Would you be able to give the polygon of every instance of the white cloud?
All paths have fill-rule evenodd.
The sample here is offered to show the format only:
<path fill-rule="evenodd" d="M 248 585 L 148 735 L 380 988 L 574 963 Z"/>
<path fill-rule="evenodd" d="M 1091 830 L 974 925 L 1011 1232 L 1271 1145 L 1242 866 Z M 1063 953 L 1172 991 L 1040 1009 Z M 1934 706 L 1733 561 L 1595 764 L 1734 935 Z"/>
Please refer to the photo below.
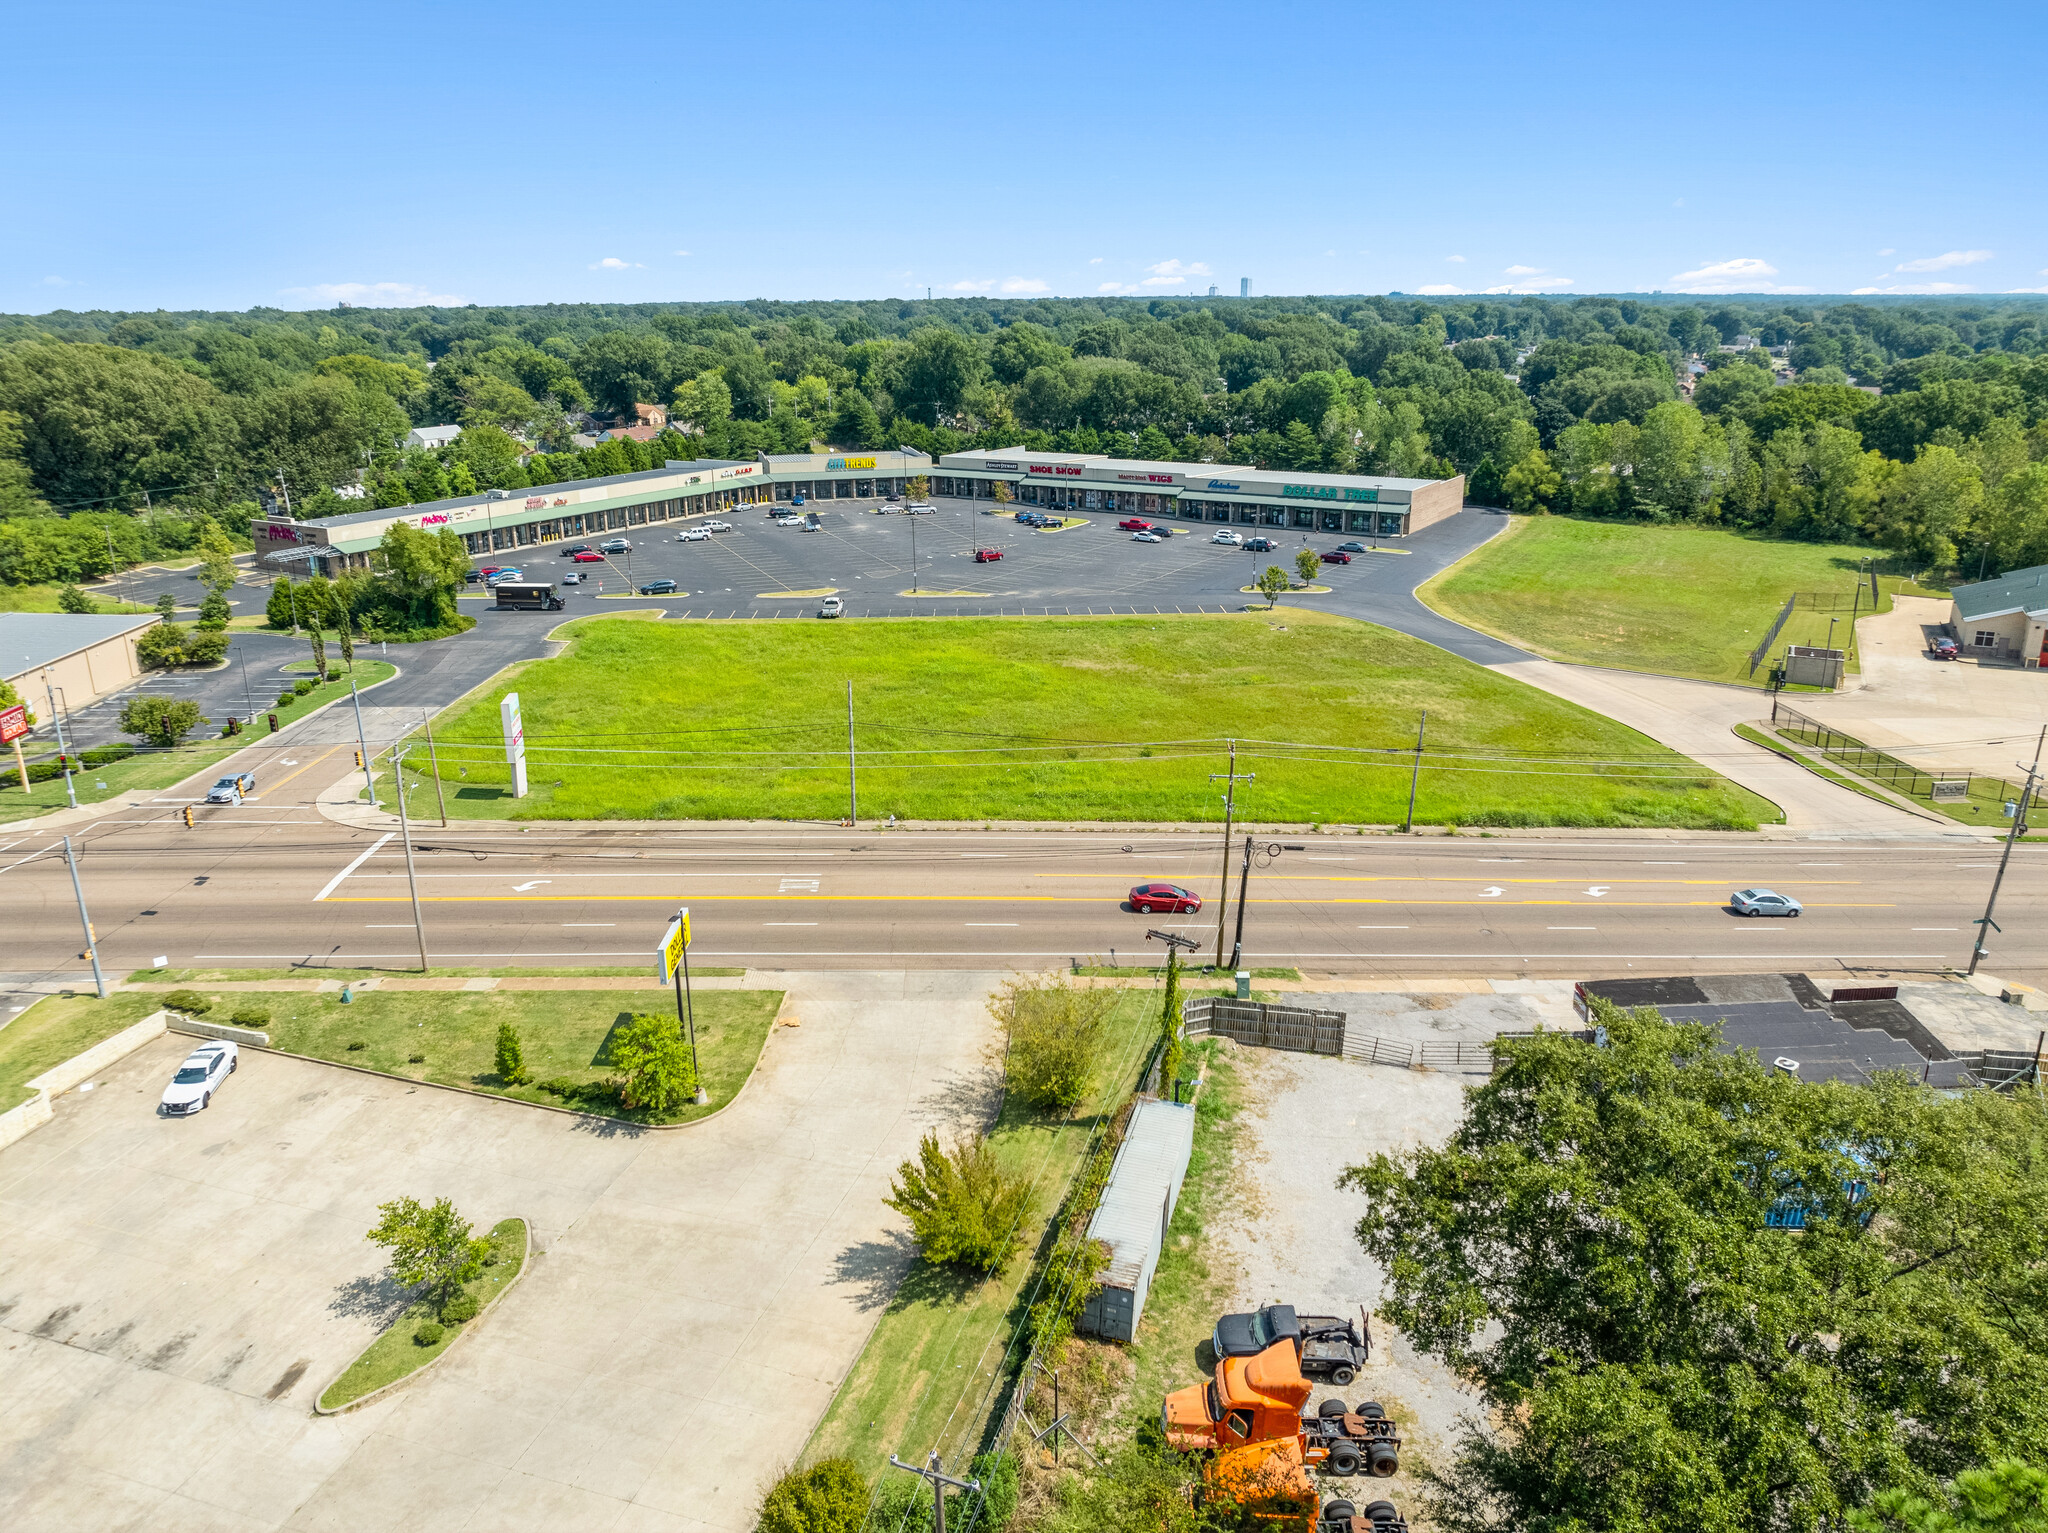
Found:
<path fill-rule="evenodd" d="M 1447 262 L 1461 264 L 1465 263 L 1467 258 L 1460 254 L 1453 254 L 1445 258 Z"/>
<path fill-rule="evenodd" d="M 1489 287 L 1480 291 L 1489 295 L 1535 293 L 1558 290 L 1573 285 L 1575 280 L 1567 276 L 1525 276 L 1509 283 Z"/>
<path fill-rule="evenodd" d="M 689 250 L 678 250 L 673 253 L 680 257 L 688 257 L 694 253 Z"/>
<path fill-rule="evenodd" d="M 949 291 L 967 293 L 980 293 L 992 290 L 995 285 L 995 279 L 963 279 L 950 285 Z"/>
<path fill-rule="evenodd" d="M 1983 262 L 1992 259 L 1994 253 L 1988 250 L 1969 250 L 1965 251 L 1950 251 L 1939 255 L 1902 262 L 1894 270 L 1903 273 L 1920 273 L 1940 271 Z"/>
<path fill-rule="evenodd" d="M 1145 268 L 1151 275 L 1142 280 L 1143 287 L 1162 287 L 1186 285 L 1198 279 L 1204 279 L 1214 275 L 1211 269 L 1203 262 L 1184 263 L 1177 259 L 1168 259 Z"/>
<path fill-rule="evenodd" d="M 1683 208 L 1685 205 L 1685 199 L 1681 197 L 1674 200 L 1672 204 L 1673 208 Z"/>
<path fill-rule="evenodd" d="M 2034 288 L 2026 288 L 2010 289 L 2005 291 L 2015 293 L 2028 293 L 2037 294 L 2048 293 L 2048 287 L 2036 287 Z"/>
<path fill-rule="evenodd" d="M 1922 284 L 1893 284 L 1885 286 L 1868 286 L 1851 289 L 1852 295 L 1957 294 L 1975 292 L 1976 288 L 1970 285 L 1945 282 L 1935 282 Z"/>
<path fill-rule="evenodd" d="M 1003 293 L 1014 294 L 1037 294 L 1049 291 L 1049 286 L 1045 281 L 1033 278 L 1011 277 L 1000 283 L 1000 289 Z"/>
<path fill-rule="evenodd" d="M 1104 258 L 1097 257 L 1095 258 L 1090 258 L 1088 264 L 1102 264 Z"/>
<path fill-rule="evenodd" d="M 1119 294 L 1136 292 L 1139 288 L 1134 284 L 1122 284 L 1114 282 L 1106 282 L 1098 285 L 1097 291 L 1101 294 Z"/>
<path fill-rule="evenodd" d="M 319 301 L 323 307 L 345 302 L 360 307 L 414 307 L 418 306 L 459 307 L 471 302 L 463 295 L 438 294 L 423 286 L 391 282 L 369 283 L 345 282 L 283 289 L 285 295 Z"/>
<path fill-rule="evenodd" d="M 57 287 L 76 285 L 72 280 L 53 275 L 42 278 L 42 285 Z"/>
<path fill-rule="evenodd" d="M 1759 258 L 1734 258 L 1705 264 L 1691 271 L 1677 274 L 1667 280 L 1669 290 L 1691 293 L 1798 292 L 1806 290 L 1766 281 L 1777 275 L 1777 269 Z"/>
<path fill-rule="evenodd" d="M 1894 248 L 1888 248 L 1879 250 L 1876 254 L 1880 257 L 1884 257 L 1892 255 L 1896 253 Z"/>
<path fill-rule="evenodd" d="M 1430 284 L 1417 289 L 1417 294 L 1421 296 L 1445 296 L 1462 294 L 1465 290 L 1454 285 L 1446 284 Z"/>
<path fill-rule="evenodd" d="M 643 263 L 629 262 L 616 257 L 606 257 L 588 266 L 590 270 L 620 271 L 643 268 Z"/>
<path fill-rule="evenodd" d="M 1504 275 L 1511 277 L 1533 276 L 1539 274 L 1543 269 L 1525 265 L 1510 265 L 1504 269 Z"/>

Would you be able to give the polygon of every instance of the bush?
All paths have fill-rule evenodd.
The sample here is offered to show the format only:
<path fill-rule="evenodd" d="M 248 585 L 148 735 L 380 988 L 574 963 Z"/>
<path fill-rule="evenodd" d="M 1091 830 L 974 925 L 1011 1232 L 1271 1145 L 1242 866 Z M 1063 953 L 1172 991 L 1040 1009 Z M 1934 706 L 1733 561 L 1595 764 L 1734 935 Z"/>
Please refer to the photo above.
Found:
<path fill-rule="evenodd" d="M 126 759 L 137 754 L 137 747 L 123 743 L 96 747 L 85 750 L 80 758 L 87 767 L 99 767 Z"/>
<path fill-rule="evenodd" d="M 279 693 L 277 701 L 277 707 L 286 707 L 293 703 L 299 695 L 294 688 L 288 687 Z"/>
<path fill-rule="evenodd" d="M 362 1051 L 366 1049 L 366 1044 L 361 1041 L 355 1041 L 346 1045 L 346 1050 L 351 1052 Z"/>
<path fill-rule="evenodd" d="M 145 739 L 154 744 L 168 747 L 177 745 L 183 736 L 211 720 L 201 715 L 197 704 L 189 699 L 174 699 L 157 694 L 143 694 L 129 699 L 120 712 L 118 727 L 124 732 Z"/>
<path fill-rule="evenodd" d="M 98 611 L 97 604 L 74 584 L 65 584 L 58 593 L 58 605 L 62 612 L 73 614 L 92 614 Z"/>
<path fill-rule="evenodd" d="M 426 1056 L 422 1053 L 413 1053 L 408 1055 L 408 1063 L 420 1064 L 425 1062 Z"/>
<path fill-rule="evenodd" d="M 202 1016 L 212 1009 L 213 1004 L 205 995 L 190 989 L 179 989 L 169 993 L 163 999 L 166 1008 L 190 1017 Z"/>
<path fill-rule="evenodd" d="M 245 1003 L 236 1007 L 228 1019 L 234 1025 L 258 1028 L 266 1027 L 271 1022 L 271 1014 L 268 1008 L 256 1003 Z"/>
<path fill-rule="evenodd" d="M 522 1047 L 516 1030 L 510 1022 L 501 1023 L 496 1040 L 495 1071 L 500 1080 L 508 1084 L 522 1084 L 529 1078 L 524 1064 Z"/>
<path fill-rule="evenodd" d="M 465 1291 L 457 1293 L 441 1307 L 441 1318 L 448 1323 L 457 1324 L 473 1320 L 480 1311 L 481 1305 L 476 1296 Z"/>
<path fill-rule="evenodd" d="M 312 679 L 302 679 L 293 683 L 291 689 L 292 694 L 299 697 L 307 696 L 317 688 L 318 682 Z"/>
<path fill-rule="evenodd" d="M 936 1131 L 928 1130 L 921 1141 L 918 1161 L 901 1163 L 886 1204 L 908 1217 L 922 1257 L 933 1264 L 957 1264 L 992 1274 L 1023 1242 L 1022 1222 L 1030 1200 L 1030 1183 L 1024 1176 L 1004 1173 L 984 1136 L 957 1142 L 950 1152 L 941 1147 Z"/>
<path fill-rule="evenodd" d="M 610 1112 L 617 1109 L 620 1105 L 616 1087 L 604 1082 L 578 1082 L 568 1078 L 556 1077 L 534 1083 L 537 1089 L 560 1098 L 566 1103 L 589 1111 Z"/>
<path fill-rule="evenodd" d="M 440 1322 L 430 1319 L 421 1322 L 415 1329 L 414 1338 L 416 1344 L 422 1346 L 431 1346 L 440 1343 L 445 1335 L 445 1328 Z"/>
<path fill-rule="evenodd" d="M 226 657 L 230 637 L 225 631 L 201 629 L 190 633 L 184 642 L 184 663 L 194 665 L 218 663 Z"/>
<path fill-rule="evenodd" d="M 621 1071 L 619 1098 L 628 1109 L 646 1109 L 658 1115 L 673 1114 L 693 1098 L 699 1085 L 688 1046 L 676 1017 L 665 1014 L 636 1014 L 615 1034 L 610 1047 L 610 1062 Z"/>
<path fill-rule="evenodd" d="M 187 653 L 187 634 L 185 629 L 175 623 L 159 622 L 145 630 L 137 641 L 136 652 L 138 662 L 145 667 L 164 668 L 176 666 L 185 662 Z"/>
<path fill-rule="evenodd" d="M 199 628 L 207 630 L 225 629 L 231 617 L 231 609 L 225 597 L 216 592 L 209 592 L 202 602 L 200 609 Z"/>
<path fill-rule="evenodd" d="M 1062 980 L 1019 980 L 1009 981 L 991 997 L 988 1008 L 1007 1036 L 1004 1064 L 1007 1086 L 1030 1104 L 1047 1110 L 1070 1111 L 1085 1098 L 1093 1082 L 1102 1030 L 1116 995 L 1107 989 L 1081 989 Z"/>
<path fill-rule="evenodd" d="M 758 1519 L 758 1533 L 858 1533 L 867 1520 L 871 1487 L 851 1458 L 837 1457 L 823 1460 L 807 1469 L 790 1471 L 772 1486 L 765 1497 Z"/>

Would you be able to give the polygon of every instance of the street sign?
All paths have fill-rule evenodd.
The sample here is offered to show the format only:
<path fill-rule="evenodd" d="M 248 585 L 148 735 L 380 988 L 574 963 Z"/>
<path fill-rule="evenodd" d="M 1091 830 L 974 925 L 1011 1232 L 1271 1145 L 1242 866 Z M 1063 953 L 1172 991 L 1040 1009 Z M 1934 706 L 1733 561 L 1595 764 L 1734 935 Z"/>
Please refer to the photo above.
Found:
<path fill-rule="evenodd" d="M 671 923 L 657 951 L 662 981 L 666 983 L 671 980 L 691 939 L 689 912 L 685 907 Z"/>
<path fill-rule="evenodd" d="M 0 711 L 0 744 L 10 743 L 29 733 L 30 727 L 27 721 L 25 704 L 17 704 Z"/>

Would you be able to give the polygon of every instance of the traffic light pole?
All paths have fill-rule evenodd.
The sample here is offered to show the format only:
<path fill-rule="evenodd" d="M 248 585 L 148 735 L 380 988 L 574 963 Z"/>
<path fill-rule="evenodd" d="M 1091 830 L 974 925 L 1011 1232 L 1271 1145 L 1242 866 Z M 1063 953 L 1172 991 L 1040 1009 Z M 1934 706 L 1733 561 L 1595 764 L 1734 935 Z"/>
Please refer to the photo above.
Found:
<path fill-rule="evenodd" d="M 2048 725 L 2044 727 L 2037 741 L 2036 755 L 2015 808 L 2013 827 L 2009 831 L 1983 916 L 1978 921 L 1971 960 L 1967 973 L 1973 977 L 1986 950 L 1985 943 L 1990 931 L 1998 929 L 1993 919 L 1996 901 L 2009 863 L 2013 846 L 2018 837 L 2026 831 L 2026 820 L 2030 801 L 2035 793 L 2043 744 L 2048 742 Z"/>
<path fill-rule="evenodd" d="M 106 999 L 108 992 L 97 953 L 96 937 L 87 911 L 71 838 L 65 835 L 63 844 L 86 941 L 85 955 L 90 959 L 98 998 Z"/>
<path fill-rule="evenodd" d="M 359 760 L 365 776 L 367 796 L 371 807 L 375 808 L 374 787 L 370 759 L 365 737 L 359 695 L 353 677 L 350 677 L 351 693 L 359 742 Z"/>

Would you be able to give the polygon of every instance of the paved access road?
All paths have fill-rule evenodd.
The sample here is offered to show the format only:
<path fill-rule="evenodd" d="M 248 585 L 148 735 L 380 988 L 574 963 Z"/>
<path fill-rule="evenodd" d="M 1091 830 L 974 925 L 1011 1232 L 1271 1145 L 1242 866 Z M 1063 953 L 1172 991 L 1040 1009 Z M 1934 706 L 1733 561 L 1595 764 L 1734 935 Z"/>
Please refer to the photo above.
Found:
<path fill-rule="evenodd" d="M 431 960 L 454 965 L 613 962 L 645 956 L 677 905 L 692 907 L 698 961 L 762 967 L 1027 967 L 1145 952 L 1148 926 L 1197 934 L 1213 957 L 1222 858 L 1220 832 L 816 830 L 427 823 L 415 828 L 416 866 Z M 1254 870 L 1245 926 L 1245 961 L 1369 973 L 1569 976 L 1639 965 L 1661 970 L 1850 967 L 1932 970 L 1963 964 L 2000 849 L 1968 834 L 1912 842 L 1660 835 L 1535 838 L 1362 837 L 1255 832 L 1255 843 L 1300 845 Z M 204 810 L 190 832 L 164 807 L 104 818 L 82 834 L 84 881 L 110 972 L 168 955 L 173 965 L 404 965 L 418 959 L 401 841 L 323 817 L 316 799 L 352 800 L 359 783 L 339 742 L 273 780 L 262 799 L 236 810 Z M 0 900 L 20 969 L 77 969 L 79 925 L 62 859 L 42 850 L 52 837 L 20 835 L 0 855 Z M 2041 850 L 2022 846 L 2004 886 L 1991 968 L 2004 976 L 2048 967 Z M 1201 916 L 1142 916 L 1121 907 L 1132 884 L 1177 881 L 1206 898 Z M 1800 920 L 1740 920 L 1724 908 L 1730 891 L 1765 884 L 1807 903 Z"/>

